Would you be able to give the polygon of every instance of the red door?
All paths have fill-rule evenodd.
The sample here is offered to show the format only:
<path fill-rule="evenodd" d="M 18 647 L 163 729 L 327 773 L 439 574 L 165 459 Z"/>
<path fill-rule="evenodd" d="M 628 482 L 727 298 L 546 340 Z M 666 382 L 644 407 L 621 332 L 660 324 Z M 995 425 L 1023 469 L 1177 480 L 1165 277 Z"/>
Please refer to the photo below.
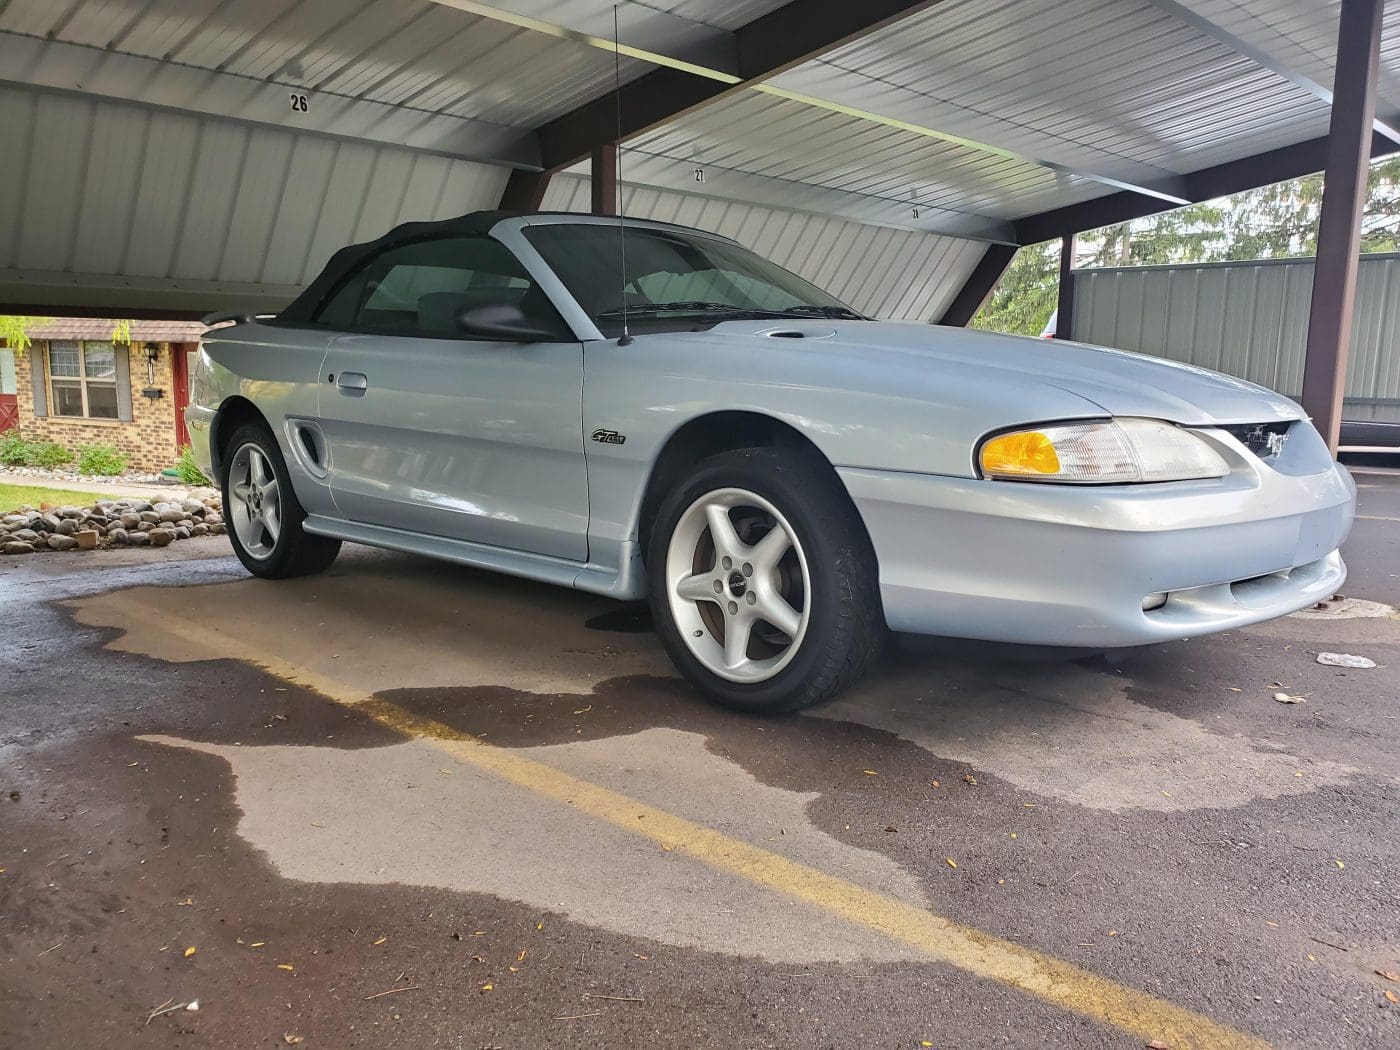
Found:
<path fill-rule="evenodd" d="M 18 416 L 17 395 L 11 394 L 0 394 L 0 433 L 18 426 Z"/>
<path fill-rule="evenodd" d="M 189 358 L 198 348 L 193 344 L 171 344 L 172 364 L 172 400 L 175 416 L 175 432 L 178 448 L 190 444 L 184 416 L 189 401 Z"/>

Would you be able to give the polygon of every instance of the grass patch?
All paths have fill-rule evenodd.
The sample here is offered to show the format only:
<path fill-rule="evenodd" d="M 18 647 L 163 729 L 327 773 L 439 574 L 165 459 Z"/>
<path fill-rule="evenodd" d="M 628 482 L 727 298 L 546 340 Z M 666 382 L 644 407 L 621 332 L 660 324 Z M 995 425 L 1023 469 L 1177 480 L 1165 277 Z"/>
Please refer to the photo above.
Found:
<path fill-rule="evenodd" d="M 83 492 L 58 488 L 0 483 L 0 513 L 9 513 L 26 504 L 38 508 L 41 503 L 46 502 L 61 506 L 89 506 L 99 498 L 122 499 L 119 493 L 105 493 Z"/>

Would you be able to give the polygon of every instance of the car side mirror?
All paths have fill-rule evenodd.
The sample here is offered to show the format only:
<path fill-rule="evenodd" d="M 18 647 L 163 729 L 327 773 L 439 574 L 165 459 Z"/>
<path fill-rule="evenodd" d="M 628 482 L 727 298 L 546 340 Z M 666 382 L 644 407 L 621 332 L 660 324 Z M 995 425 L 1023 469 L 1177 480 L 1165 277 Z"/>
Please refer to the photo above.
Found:
<path fill-rule="evenodd" d="M 518 307 L 509 305 L 492 305 L 474 308 L 462 308 L 455 316 L 457 326 L 464 334 L 477 339 L 528 343 L 535 342 L 555 342 L 561 340 L 560 333 L 528 318 Z"/>

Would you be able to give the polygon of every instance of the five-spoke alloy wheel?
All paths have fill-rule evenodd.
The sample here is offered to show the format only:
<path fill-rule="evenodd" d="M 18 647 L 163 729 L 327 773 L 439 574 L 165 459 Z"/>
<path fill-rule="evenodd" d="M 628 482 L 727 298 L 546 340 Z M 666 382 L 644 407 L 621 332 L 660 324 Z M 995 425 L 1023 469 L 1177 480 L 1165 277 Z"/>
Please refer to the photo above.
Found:
<path fill-rule="evenodd" d="M 238 428 L 223 446 L 220 474 L 224 509 L 230 538 L 237 557 L 252 574 L 266 578 L 285 578 L 321 572 L 331 564 L 340 550 L 340 541 L 308 533 L 301 527 L 307 515 L 293 490 L 284 458 L 274 436 L 265 424 L 249 423 Z"/>
<path fill-rule="evenodd" d="M 807 451 L 753 448 L 721 453 L 702 462 L 661 501 L 651 533 L 647 560 L 653 615 L 663 642 L 682 673 L 708 697 L 726 706 L 753 712 L 790 711 L 828 699 L 857 678 L 881 647 L 885 632 L 879 601 L 876 559 L 859 517 L 831 467 Z"/>
<path fill-rule="evenodd" d="M 734 487 L 706 493 L 687 508 L 672 533 L 665 570 L 672 614 L 690 651 L 710 672 L 735 682 L 762 682 L 774 676 L 787 665 L 800 647 L 808 623 L 807 596 L 811 589 L 810 572 L 793 528 L 772 503 L 757 494 Z"/>
<path fill-rule="evenodd" d="M 246 552 L 254 559 L 265 559 L 273 554 L 281 529 L 281 500 L 278 480 L 266 455 L 255 442 L 246 442 L 236 450 L 229 464 L 231 504 L 226 506 L 226 517 Z"/>

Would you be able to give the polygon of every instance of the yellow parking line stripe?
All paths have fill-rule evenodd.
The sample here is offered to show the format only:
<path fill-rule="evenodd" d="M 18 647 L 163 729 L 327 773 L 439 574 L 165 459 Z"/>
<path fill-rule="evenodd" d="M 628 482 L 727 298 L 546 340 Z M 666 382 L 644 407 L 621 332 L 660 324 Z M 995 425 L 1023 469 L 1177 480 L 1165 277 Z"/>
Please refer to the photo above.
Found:
<path fill-rule="evenodd" d="M 158 616 L 161 629 L 207 650 L 221 639 L 232 644 L 223 650 L 290 683 L 306 687 L 339 704 L 345 705 L 410 739 L 422 740 L 457 760 L 637 835 L 687 854 L 704 863 L 912 947 L 932 959 L 1037 996 L 1047 1002 L 1149 1040 L 1162 1040 L 1177 1050 L 1187 1047 L 1238 1050 L 1266 1048 L 1267 1042 L 1064 961 L 954 921 L 726 835 L 433 720 L 420 717 L 394 704 L 371 696 L 349 684 L 270 656 L 250 657 L 249 648 L 230 633 Z"/>

